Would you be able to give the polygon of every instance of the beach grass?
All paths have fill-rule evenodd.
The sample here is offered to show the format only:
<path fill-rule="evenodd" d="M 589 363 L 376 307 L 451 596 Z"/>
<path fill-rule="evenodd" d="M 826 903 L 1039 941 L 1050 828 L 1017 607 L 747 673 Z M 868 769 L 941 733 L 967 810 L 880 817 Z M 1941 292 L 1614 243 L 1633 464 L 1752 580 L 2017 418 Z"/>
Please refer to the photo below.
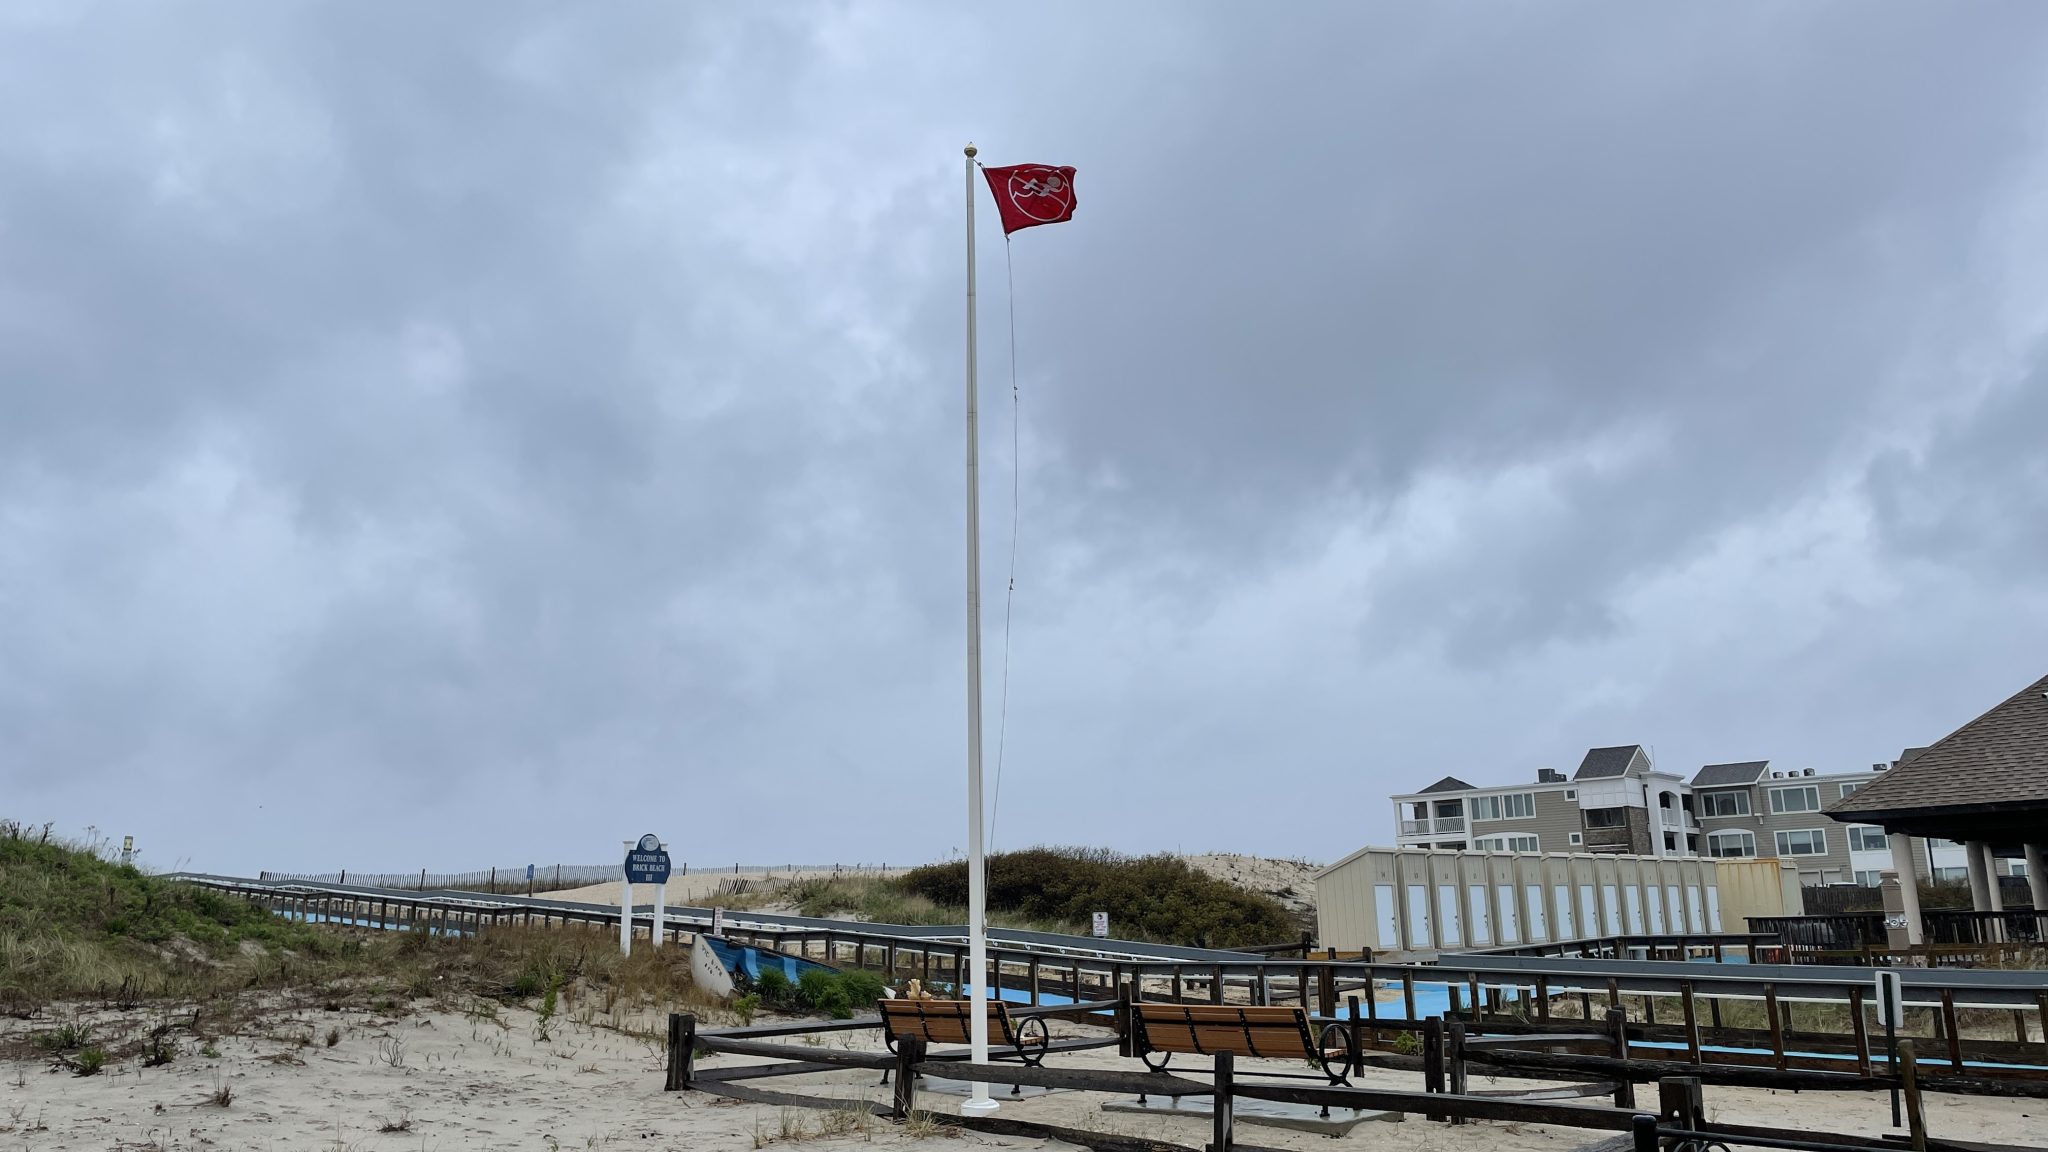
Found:
<path fill-rule="evenodd" d="M 539 1002 L 553 994 L 563 1009 L 594 1004 L 591 1015 L 626 1031 L 654 1033 L 660 1016 L 672 1008 L 723 1017 L 731 1011 L 695 988 L 686 949 L 640 949 L 627 959 L 609 931 L 503 926 L 472 936 L 380 931 L 294 922 L 241 899 L 149 874 L 115 859 L 102 841 L 69 841 L 40 828 L 0 820 L 0 1012 L 31 1019 L 53 1004 L 94 1002 L 121 1008 L 172 1003 L 209 1005 L 224 1017 L 263 994 L 289 994 L 330 1010 L 353 1006 L 395 1013 L 423 1000 L 452 1010 L 489 1012 L 475 1005 Z M 50 1030 L 52 1042 L 65 1042 L 60 1026 Z"/>

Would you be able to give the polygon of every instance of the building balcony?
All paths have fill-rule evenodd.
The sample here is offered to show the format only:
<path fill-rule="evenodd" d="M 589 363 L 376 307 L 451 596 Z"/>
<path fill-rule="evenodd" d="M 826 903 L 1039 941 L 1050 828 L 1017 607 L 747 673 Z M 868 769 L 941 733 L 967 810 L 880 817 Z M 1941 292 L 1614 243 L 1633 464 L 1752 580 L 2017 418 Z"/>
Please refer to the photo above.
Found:
<path fill-rule="evenodd" d="M 1414 819 L 1401 821 L 1401 835 L 1406 836 L 1425 836 L 1461 834 L 1465 831 L 1465 818 L 1461 816 L 1444 816 L 1431 819 Z"/>
<path fill-rule="evenodd" d="M 1586 828 L 1582 836 L 1584 847 L 1594 851 L 1627 851 L 1632 845 L 1631 829 L 1624 827 L 1608 827 Z"/>

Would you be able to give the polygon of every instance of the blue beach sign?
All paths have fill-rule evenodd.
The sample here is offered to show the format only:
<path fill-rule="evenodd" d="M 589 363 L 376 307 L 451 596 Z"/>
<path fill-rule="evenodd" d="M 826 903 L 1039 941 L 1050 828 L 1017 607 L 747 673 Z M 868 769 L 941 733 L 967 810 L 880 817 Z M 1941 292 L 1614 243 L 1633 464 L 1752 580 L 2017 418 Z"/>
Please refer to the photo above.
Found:
<path fill-rule="evenodd" d="M 671 873 L 671 861 L 668 852 L 664 850 L 658 837 L 650 833 L 642 837 L 627 853 L 624 865 L 626 882 L 632 884 L 665 884 Z"/>

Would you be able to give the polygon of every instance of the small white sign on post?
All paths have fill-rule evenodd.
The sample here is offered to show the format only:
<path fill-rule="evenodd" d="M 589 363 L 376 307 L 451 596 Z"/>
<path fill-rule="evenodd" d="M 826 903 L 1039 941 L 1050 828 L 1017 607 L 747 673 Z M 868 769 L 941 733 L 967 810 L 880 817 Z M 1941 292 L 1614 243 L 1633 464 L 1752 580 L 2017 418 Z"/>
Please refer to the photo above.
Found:
<path fill-rule="evenodd" d="M 712 910 L 710 933 L 713 937 L 722 937 L 724 933 L 724 908 L 715 906 Z"/>
<path fill-rule="evenodd" d="M 1107 938 L 1109 934 L 1109 924 L 1108 913 L 1104 911 L 1097 911 L 1092 914 L 1092 935 L 1096 938 Z"/>
<path fill-rule="evenodd" d="M 1877 1022 L 1881 1025 L 1891 1024 L 1896 1027 L 1904 1025 L 1904 1012 L 1902 978 L 1897 971 L 1881 970 L 1875 973 Z"/>

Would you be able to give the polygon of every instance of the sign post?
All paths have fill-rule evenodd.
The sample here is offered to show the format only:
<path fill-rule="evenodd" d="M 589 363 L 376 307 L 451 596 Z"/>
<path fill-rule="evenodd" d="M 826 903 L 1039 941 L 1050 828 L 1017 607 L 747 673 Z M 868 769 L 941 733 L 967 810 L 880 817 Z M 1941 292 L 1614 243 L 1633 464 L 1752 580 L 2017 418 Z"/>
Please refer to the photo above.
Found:
<path fill-rule="evenodd" d="M 1092 935 L 1096 938 L 1106 939 L 1108 935 L 1108 914 L 1105 910 L 1092 913 Z"/>
<path fill-rule="evenodd" d="M 534 894 L 535 872 L 535 866 L 531 863 L 527 866 L 526 873 L 526 878 L 528 886 L 528 890 L 527 894 L 530 899 Z"/>
<path fill-rule="evenodd" d="M 658 949 L 662 946 L 665 933 L 665 889 L 667 874 L 655 884 L 655 895 L 652 924 L 652 946 Z M 666 844 L 658 842 L 658 849 L 666 860 Z"/>
<path fill-rule="evenodd" d="M 643 836 L 636 842 L 626 840 L 621 899 L 621 946 L 623 955 L 630 955 L 632 888 L 637 883 L 656 885 L 656 896 L 652 928 L 653 946 L 659 947 L 663 928 L 665 884 L 671 873 L 670 857 L 658 836 L 651 833 Z"/>
<path fill-rule="evenodd" d="M 1885 1026 L 1888 1072 L 1893 1080 L 1891 1099 L 1894 1128 L 1902 1126 L 1900 1093 L 1897 1086 L 1899 1075 L 1899 1055 L 1897 1031 L 1903 1016 L 1903 989 L 1901 975 L 1896 970 L 1878 970 L 1875 975 L 1878 1020 Z"/>
<path fill-rule="evenodd" d="M 712 911 L 710 935 L 714 937 L 721 937 L 725 934 L 723 930 L 724 912 L 723 907 L 714 907 Z"/>

